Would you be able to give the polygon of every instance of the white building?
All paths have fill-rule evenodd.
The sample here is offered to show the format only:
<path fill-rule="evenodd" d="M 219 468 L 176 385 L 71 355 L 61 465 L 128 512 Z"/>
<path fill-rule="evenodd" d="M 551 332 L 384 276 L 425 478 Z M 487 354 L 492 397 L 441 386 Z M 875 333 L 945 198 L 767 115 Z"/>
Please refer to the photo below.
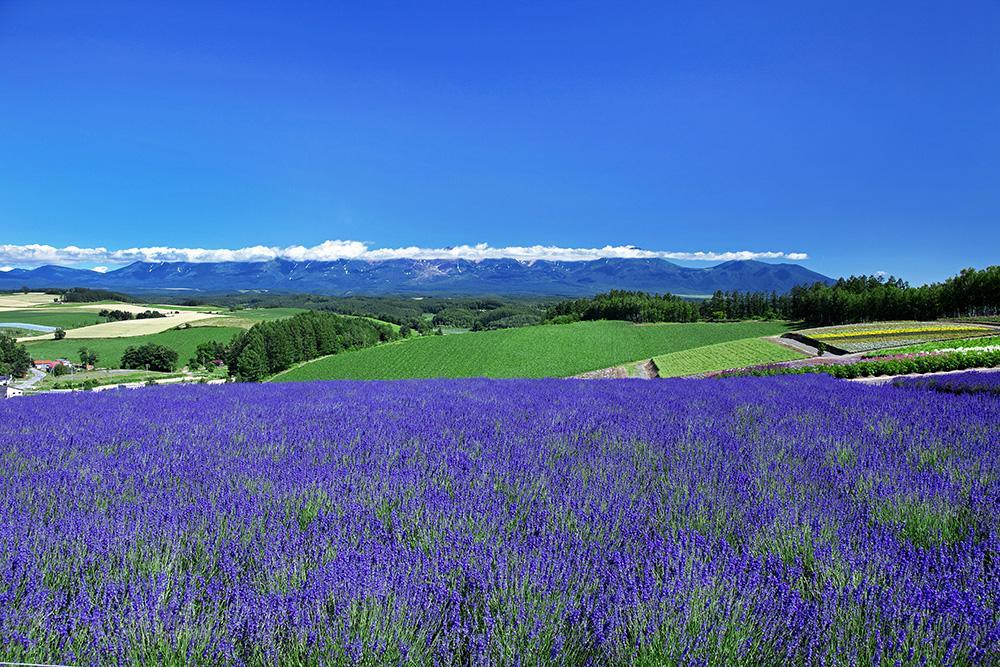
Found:
<path fill-rule="evenodd" d="M 9 385 L 5 385 L 0 388 L 0 394 L 4 399 L 16 397 L 23 395 L 23 390 Z"/>

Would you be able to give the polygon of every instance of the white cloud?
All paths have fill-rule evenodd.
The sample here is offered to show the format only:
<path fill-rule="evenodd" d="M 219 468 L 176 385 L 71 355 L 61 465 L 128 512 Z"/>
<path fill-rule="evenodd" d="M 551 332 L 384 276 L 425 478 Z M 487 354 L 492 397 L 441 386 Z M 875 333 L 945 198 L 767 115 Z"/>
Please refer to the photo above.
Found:
<path fill-rule="evenodd" d="M 109 267 L 105 266 L 95 266 L 90 268 L 92 269 L 90 270 L 100 273 L 105 273 L 109 271 Z"/>
<path fill-rule="evenodd" d="M 8 272 L 14 270 L 15 267 L 9 266 L 3 266 L 1 267 L 0 268 L 0 272 Z"/>
<path fill-rule="evenodd" d="M 687 261 L 714 261 L 776 259 L 799 261 L 808 259 L 807 253 L 776 251 L 696 251 L 690 252 L 647 250 L 632 246 L 606 246 L 599 248 L 570 248 L 544 245 L 493 247 L 484 243 L 437 248 L 408 247 L 398 248 L 371 248 L 363 242 L 346 240 L 329 240 L 314 246 L 253 246 L 236 249 L 181 248 L 158 246 L 110 250 L 104 247 L 85 248 L 72 245 L 60 248 L 41 244 L 17 245 L 0 245 L 0 261 L 20 266 L 36 266 L 46 264 L 77 265 L 99 264 L 92 269 L 103 273 L 110 265 L 121 266 L 135 261 L 154 262 L 243 262 L 266 261 L 279 258 L 297 261 L 329 261 L 343 259 L 383 260 L 404 258 L 417 259 L 458 259 L 477 260 L 507 258 L 523 261 L 548 260 L 579 261 L 606 258 L 656 258 Z"/>

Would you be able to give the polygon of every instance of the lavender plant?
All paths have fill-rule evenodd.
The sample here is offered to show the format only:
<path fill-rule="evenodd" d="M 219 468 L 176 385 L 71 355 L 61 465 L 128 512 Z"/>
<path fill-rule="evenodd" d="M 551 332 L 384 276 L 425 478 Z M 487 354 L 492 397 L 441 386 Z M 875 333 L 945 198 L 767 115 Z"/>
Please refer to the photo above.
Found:
<path fill-rule="evenodd" d="M 944 392 L 955 393 L 987 393 L 1000 394 L 1000 372 L 969 371 L 967 372 L 923 377 L 901 378 L 893 381 L 894 386 L 915 389 L 927 389 Z"/>
<path fill-rule="evenodd" d="M 958 395 L 855 385 L 824 376 L 607 382 L 482 380 L 160 387 L 128 392 L 42 396 L 0 403 L 0 657 L 6 661 L 88 664 L 646 664 L 757 665 L 996 664 L 1000 629 L 1000 399 L 994 394 Z"/>

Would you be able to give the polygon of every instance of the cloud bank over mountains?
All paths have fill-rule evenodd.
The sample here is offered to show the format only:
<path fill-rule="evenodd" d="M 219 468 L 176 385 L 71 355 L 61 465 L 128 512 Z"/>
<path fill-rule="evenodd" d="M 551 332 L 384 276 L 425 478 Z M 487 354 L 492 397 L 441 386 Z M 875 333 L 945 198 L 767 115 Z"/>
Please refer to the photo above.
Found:
<path fill-rule="evenodd" d="M 581 261 L 605 258 L 654 258 L 683 261 L 715 261 L 777 259 L 799 261 L 809 259 L 805 252 L 765 251 L 703 251 L 685 252 L 648 250 L 628 245 L 597 248 L 570 248 L 544 245 L 493 247 L 485 243 L 437 248 L 408 247 L 394 248 L 371 248 L 365 242 L 345 240 L 328 240 L 313 246 L 292 245 L 284 247 L 259 245 L 235 249 L 180 248 L 159 246 L 112 250 L 104 247 L 80 247 L 71 245 L 60 248 L 45 244 L 0 245 L 0 263 L 5 264 L 0 270 L 9 270 L 14 266 L 31 267 L 49 264 L 72 266 L 92 265 L 95 271 L 107 271 L 109 266 L 121 266 L 135 261 L 152 262 L 258 262 L 280 259 L 296 261 L 331 261 L 343 259 L 378 260 L 405 259 L 458 259 L 475 260 L 508 258 L 523 261 L 545 260 Z"/>

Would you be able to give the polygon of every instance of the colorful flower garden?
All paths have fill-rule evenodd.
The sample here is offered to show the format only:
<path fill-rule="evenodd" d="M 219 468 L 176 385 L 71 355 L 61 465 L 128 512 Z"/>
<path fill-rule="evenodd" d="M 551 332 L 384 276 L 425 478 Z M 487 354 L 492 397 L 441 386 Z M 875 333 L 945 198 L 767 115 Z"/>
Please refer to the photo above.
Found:
<path fill-rule="evenodd" d="M 988 325 L 945 322 L 878 322 L 866 324 L 857 324 L 804 330 L 797 332 L 798 336 L 813 344 L 821 344 L 831 349 L 846 353 L 865 352 L 903 346 L 917 345 L 934 341 L 960 340 L 980 336 L 996 336 L 1000 329 Z"/>

